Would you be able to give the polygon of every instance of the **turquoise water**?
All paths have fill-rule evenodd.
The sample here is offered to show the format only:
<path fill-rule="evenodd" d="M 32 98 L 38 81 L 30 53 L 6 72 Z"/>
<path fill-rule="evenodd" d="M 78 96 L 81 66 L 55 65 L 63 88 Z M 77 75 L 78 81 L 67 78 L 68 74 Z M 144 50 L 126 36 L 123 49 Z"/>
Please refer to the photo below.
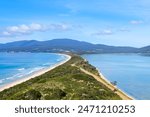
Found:
<path fill-rule="evenodd" d="M 107 79 L 111 81 L 117 81 L 117 86 L 128 94 L 135 98 L 135 99 L 139 99 L 144 100 L 142 99 L 150 100 L 150 57 L 138 55 L 136 54 L 95 54 L 91 55 L 83 55 L 84 58 L 88 60 L 91 64 L 98 68 Z"/>
<path fill-rule="evenodd" d="M 0 88 L 8 83 L 12 82 L 29 75 L 32 74 L 32 73 L 42 69 L 45 68 L 55 65 L 55 64 L 60 62 L 68 58 L 65 57 L 67 56 L 57 54 L 45 53 L 0 53 Z"/>

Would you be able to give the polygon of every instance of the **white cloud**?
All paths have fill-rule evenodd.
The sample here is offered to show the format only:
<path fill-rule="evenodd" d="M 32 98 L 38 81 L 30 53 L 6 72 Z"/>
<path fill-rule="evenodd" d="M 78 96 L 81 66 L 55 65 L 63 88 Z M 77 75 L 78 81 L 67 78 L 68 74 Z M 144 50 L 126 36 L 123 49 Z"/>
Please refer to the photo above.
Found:
<path fill-rule="evenodd" d="M 49 27 L 49 29 L 54 30 L 61 31 L 65 31 L 71 29 L 71 26 L 70 26 L 66 24 L 50 24 Z"/>
<path fill-rule="evenodd" d="M 9 32 L 5 31 L 1 33 L 3 34 L 1 35 L 10 36 L 11 34 Z"/>
<path fill-rule="evenodd" d="M 105 29 L 94 33 L 91 34 L 97 36 L 104 35 L 112 35 L 113 33 L 113 31 L 109 29 Z"/>
<path fill-rule="evenodd" d="M 145 23 L 141 20 L 131 20 L 130 23 L 135 25 Z"/>
<path fill-rule="evenodd" d="M 29 26 L 31 30 L 35 30 L 39 31 L 40 30 L 44 30 L 45 28 L 44 27 L 46 26 L 39 24 L 32 23 L 34 24 L 30 24 Z"/>
<path fill-rule="evenodd" d="M 50 30 L 53 31 L 66 31 L 70 29 L 72 27 L 66 24 L 50 24 L 46 25 L 35 23 L 33 23 L 28 25 L 24 24 L 23 24 L 15 26 L 9 26 L 5 28 L 0 31 L 0 36 L 3 37 L 19 36 L 23 35 L 27 35 L 37 32 L 41 32 Z"/>
<path fill-rule="evenodd" d="M 26 25 L 24 24 L 16 26 L 9 26 L 2 30 L 2 33 L 1 31 L 0 36 L 5 36 L 3 37 L 8 36 L 16 36 L 28 34 L 31 34 L 37 31 L 40 31 L 44 29 L 44 25 L 38 24 L 33 23 L 33 24 Z"/>

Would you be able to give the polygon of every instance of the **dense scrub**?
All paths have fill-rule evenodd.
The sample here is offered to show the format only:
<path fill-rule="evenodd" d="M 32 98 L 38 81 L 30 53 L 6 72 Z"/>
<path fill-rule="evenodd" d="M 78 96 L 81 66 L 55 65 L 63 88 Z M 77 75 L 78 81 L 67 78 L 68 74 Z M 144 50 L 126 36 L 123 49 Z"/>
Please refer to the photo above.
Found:
<path fill-rule="evenodd" d="M 100 99 L 108 100 L 112 99 L 112 100 L 116 99 L 120 99 L 120 97 L 112 91 L 110 90 L 102 84 L 96 81 L 93 77 L 88 75 L 81 72 L 79 68 L 72 65 L 74 64 L 83 68 L 95 74 L 98 74 L 96 68 L 88 64 L 89 63 L 80 57 L 78 56 L 73 55 L 71 60 L 70 60 L 66 63 L 42 75 L 15 86 L 13 87 L 0 92 L 0 99 L 13 100 L 19 99 L 20 100 L 76 100 L 74 99 L 81 100 L 102 100 Z"/>

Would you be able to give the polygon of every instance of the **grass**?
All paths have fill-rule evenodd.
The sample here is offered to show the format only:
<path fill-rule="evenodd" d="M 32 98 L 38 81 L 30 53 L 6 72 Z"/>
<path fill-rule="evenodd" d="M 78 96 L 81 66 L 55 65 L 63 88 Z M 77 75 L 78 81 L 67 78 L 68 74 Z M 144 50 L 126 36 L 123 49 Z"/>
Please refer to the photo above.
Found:
<path fill-rule="evenodd" d="M 105 86 L 97 81 L 91 76 L 88 75 L 84 73 L 78 68 L 74 66 L 71 65 L 75 64 L 93 73 L 98 75 L 98 70 L 97 72 L 96 68 L 89 64 L 89 63 L 79 56 L 73 55 L 71 59 L 66 63 L 42 75 L 15 86 L 13 87 L 0 92 L 0 99 L 3 100 L 120 100 L 121 98 L 116 94 Z"/>

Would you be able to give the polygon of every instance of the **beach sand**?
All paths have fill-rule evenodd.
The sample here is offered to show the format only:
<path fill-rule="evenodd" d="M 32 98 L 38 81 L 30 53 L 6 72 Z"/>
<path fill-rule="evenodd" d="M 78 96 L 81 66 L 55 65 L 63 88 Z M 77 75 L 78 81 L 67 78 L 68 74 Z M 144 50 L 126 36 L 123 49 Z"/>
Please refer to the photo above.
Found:
<path fill-rule="evenodd" d="M 0 91 L 2 91 L 9 88 L 21 83 L 25 82 L 26 81 L 41 75 L 47 72 L 52 70 L 53 69 L 54 69 L 59 66 L 65 63 L 71 59 L 71 56 L 65 54 L 61 54 L 59 55 L 63 55 L 67 57 L 67 59 L 56 64 L 55 65 L 48 68 L 43 69 L 33 73 L 30 75 L 26 77 L 20 79 L 11 83 L 7 84 L 4 86 L 0 88 Z M 99 70 L 99 75 L 101 76 L 98 76 L 82 68 L 80 68 L 81 71 L 93 77 L 99 82 L 103 84 L 111 90 L 113 91 L 116 90 L 115 93 L 119 95 L 123 100 L 132 100 L 135 98 L 133 98 L 120 89 L 110 83 L 110 81 L 106 79 L 100 71 Z M 75 66 L 77 67 L 79 66 L 73 65 L 71 66 Z"/>
<path fill-rule="evenodd" d="M 110 83 L 110 81 L 105 78 L 100 71 L 99 74 L 101 76 L 98 76 L 82 68 L 80 68 L 81 71 L 93 77 L 98 81 L 103 84 L 111 90 L 113 91 L 116 90 L 115 93 L 119 95 L 123 100 L 134 100 L 134 98 L 133 98 L 120 89 Z"/>
<path fill-rule="evenodd" d="M 55 65 L 48 68 L 42 69 L 31 74 L 25 77 L 11 83 L 7 84 L 2 87 L 0 87 L 0 91 L 2 91 L 9 88 L 21 83 L 22 83 L 26 81 L 41 75 L 47 72 L 52 70 L 53 69 L 54 69 L 59 66 L 65 63 L 71 59 L 71 56 L 64 54 L 60 54 L 58 55 L 62 55 L 67 57 L 67 59 L 56 64 Z"/>
<path fill-rule="evenodd" d="M 113 83 L 112 85 L 110 81 L 105 78 L 101 72 L 99 72 L 101 78 L 107 83 L 109 89 L 110 88 L 113 90 L 115 87 L 117 90 L 116 92 L 122 99 L 127 100 L 133 100 L 135 99 L 120 89 L 116 86 L 113 85 Z"/>

